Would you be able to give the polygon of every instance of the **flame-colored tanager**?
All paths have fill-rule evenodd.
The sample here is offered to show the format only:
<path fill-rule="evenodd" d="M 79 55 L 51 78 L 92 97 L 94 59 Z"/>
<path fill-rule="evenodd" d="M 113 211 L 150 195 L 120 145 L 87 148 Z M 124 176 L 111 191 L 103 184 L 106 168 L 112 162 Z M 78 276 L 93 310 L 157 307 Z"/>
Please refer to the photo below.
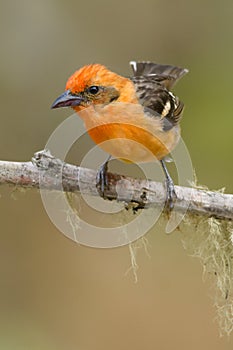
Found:
<path fill-rule="evenodd" d="M 174 66 L 157 64 L 150 62 L 130 62 L 134 75 L 130 78 L 123 77 L 109 70 L 105 66 L 98 64 L 87 65 L 78 70 L 68 79 L 65 92 L 55 100 L 51 108 L 72 107 L 83 120 L 89 134 L 95 142 L 112 156 L 123 160 L 137 163 L 154 161 L 155 157 L 160 160 L 166 177 L 167 193 L 167 201 L 171 209 L 175 194 L 173 182 L 164 163 L 164 159 L 174 148 L 180 139 L 180 128 L 179 123 L 181 118 L 184 105 L 170 90 L 174 85 L 188 70 Z M 98 180 L 101 184 L 102 194 L 106 185 L 107 160 L 98 173 Z"/>

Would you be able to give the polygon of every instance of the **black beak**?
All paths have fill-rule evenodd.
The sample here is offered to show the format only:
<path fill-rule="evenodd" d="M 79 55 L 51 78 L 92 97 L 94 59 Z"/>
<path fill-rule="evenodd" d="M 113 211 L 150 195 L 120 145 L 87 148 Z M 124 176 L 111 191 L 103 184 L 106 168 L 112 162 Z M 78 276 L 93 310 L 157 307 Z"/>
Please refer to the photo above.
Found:
<path fill-rule="evenodd" d="M 51 107 L 53 109 L 63 107 L 71 107 L 80 105 L 80 104 L 83 100 L 81 96 L 79 95 L 72 94 L 70 90 L 67 90 L 55 100 Z"/>

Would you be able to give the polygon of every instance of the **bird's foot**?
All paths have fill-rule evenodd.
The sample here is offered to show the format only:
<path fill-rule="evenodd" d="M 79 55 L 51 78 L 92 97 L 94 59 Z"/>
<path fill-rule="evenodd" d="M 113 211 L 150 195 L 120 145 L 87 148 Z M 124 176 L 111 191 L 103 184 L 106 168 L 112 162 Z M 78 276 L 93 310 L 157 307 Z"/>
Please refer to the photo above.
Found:
<path fill-rule="evenodd" d="M 108 188 L 108 175 L 107 173 L 108 169 L 108 165 L 109 159 L 108 157 L 107 161 L 102 164 L 99 169 L 97 173 L 96 180 L 96 186 L 100 196 L 105 199 L 106 199 L 106 191 Z"/>
<path fill-rule="evenodd" d="M 175 191 L 174 184 L 171 178 L 169 177 L 170 178 L 166 178 L 166 196 L 165 209 L 167 212 L 171 212 L 171 211 L 174 207 L 175 202 L 177 198 L 176 192 Z"/>
<path fill-rule="evenodd" d="M 166 167 L 164 159 L 163 159 L 160 161 L 165 175 L 166 181 L 166 194 L 165 211 L 167 211 L 169 214 L 174 207 L 174 204 L 177 198 L 173 181 Z"/>

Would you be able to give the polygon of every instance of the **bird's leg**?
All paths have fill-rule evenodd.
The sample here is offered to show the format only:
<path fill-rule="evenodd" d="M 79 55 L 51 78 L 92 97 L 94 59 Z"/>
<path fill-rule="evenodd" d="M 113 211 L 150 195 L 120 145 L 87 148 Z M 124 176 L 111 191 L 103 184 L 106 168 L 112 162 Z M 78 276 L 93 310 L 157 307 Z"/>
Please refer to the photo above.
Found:
<path fill-rule="evenodd" d="M 96 178 L 96 186 L 101 197 L 104 198 L 105 198 L 105 193 L 106 189 L 108 186 L 108 179 L 107 175 L 109 159 L 110 161 L 111 157 L 112 156 L 109 156 L 106 161 L 102 164 L 98 170 Z"/>
<path fill-rule="evenodd" d="M 162 158 L 162 160 L 160 160 L 165 176 L 166 180 L 166 188 L 167 192 L 166 195 L 166 208 L 170 211 L 173 209 L 174 205 L 174 201 L 176 200 L 177 196 L 175 190 L 173 181 L 169 173 L 165 164 L 165 162 Z"/>

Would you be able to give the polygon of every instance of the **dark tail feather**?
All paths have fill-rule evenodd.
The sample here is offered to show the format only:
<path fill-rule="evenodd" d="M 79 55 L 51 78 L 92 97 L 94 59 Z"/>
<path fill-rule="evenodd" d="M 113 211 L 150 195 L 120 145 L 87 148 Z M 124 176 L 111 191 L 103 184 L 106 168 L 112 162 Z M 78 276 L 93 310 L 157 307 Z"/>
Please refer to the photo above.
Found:
<path fill-rule="evenodd" d="M 131 61 L 130 64 L 133 70 L 134 76 L 148 76 L 157 74 L 158 75 L 166 77 L 170 77 L 169 78 L 166 83 L 166 87 L 170 89 L 181 77 L 188 73 L 187 69 L 169 65 L 155 64 L 157 63 L 147 62 L 139 62 Z"/>

